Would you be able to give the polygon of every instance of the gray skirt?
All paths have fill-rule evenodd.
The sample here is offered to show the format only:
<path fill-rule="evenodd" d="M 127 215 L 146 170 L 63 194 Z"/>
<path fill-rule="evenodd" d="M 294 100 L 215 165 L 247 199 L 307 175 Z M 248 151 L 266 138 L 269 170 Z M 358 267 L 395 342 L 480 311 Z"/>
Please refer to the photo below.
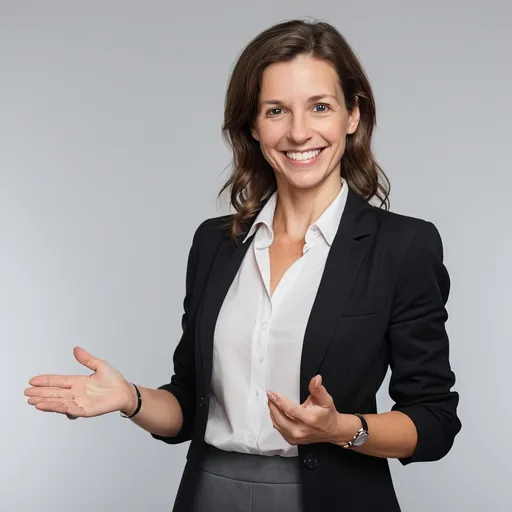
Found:
<path fill-rule="evenodd" d="M 302 493 L 302 480 L 298 463 L 296 457 L 264 456 L 223 451 L 207 444 L 201 465 L 193 505 L 191 512 L 304 512 Z"/>

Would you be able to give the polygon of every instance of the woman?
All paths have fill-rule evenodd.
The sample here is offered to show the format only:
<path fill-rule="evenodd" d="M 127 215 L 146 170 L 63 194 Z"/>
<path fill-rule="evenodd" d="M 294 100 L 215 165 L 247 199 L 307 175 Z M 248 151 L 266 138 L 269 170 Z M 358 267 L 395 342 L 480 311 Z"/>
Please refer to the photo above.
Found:
<path fill-rule="evenodd" d="M 232 175 L 222 190 L 230 189 L 235 215 L 205 220 L 196 231 L 188 259 L 182 336 L 174 355 L 174 374 L 170 382 L 156 390 L 133 385 L 110 365 L 75 347 L 75 358 L 95 373 L 89 376 L 37 376 L 25 392 L 37 409 L 67 414 L 69 418 L 95 416 L 118 410 L 159 440 L 172 444 L 192 440 L 174 510 L 179 511 L 393 511 L 400 511 L 386 459 L 397 458 L 404 464 L 441 459 L 450 449 L 461 425 L 456 413 L 458 394 L 451 390 L 455 380 L 449 364 L 445 306 L 450 286 L 440 237 L 433 223 L 387 212 L 389 191 L 378 178 L 387 180 L 371 153 L 371 138 L 375 123 L 375 107 L 372 92 L 364 71 L 342 36 L 329 24 L 292 21 L 273 26 L 256 37 L 243 51 L 234 69 L 226 95 L 224 132 L 235 154 Z M 376 395 L 389 365 L 392 371 L 389 392 L 395 403 L 391 411 L 377 414 Z M 384 209 L 368 204 L 376 195 Z"/>

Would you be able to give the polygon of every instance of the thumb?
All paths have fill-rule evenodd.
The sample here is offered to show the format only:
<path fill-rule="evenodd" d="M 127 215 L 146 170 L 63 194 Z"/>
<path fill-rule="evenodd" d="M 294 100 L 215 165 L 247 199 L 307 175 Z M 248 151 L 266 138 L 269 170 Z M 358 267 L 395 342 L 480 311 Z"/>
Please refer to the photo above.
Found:
<path fill-rule="evenodd" d="M 309 386 L 309 390 L 316 403 L 322 406 L 331 406 L 333 402 L 332 398 L 325 388 L 322 384 L 322 379 L 321 375 L 317 375 L 311 379 Z"/>
<path fill-rule="evenodd" d="M 99 366 L 102 361 L 100 359 L 96 358 L 82 348 L 77 346 L 73 351 L 75 358 L 79 363 L 96 372 L 98 370 Z"/>

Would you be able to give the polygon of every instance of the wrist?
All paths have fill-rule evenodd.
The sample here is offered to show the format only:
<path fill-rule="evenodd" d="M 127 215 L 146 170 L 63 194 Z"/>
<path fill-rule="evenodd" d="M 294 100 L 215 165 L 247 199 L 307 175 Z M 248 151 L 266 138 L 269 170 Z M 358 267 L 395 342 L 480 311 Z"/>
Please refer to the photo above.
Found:
<path fill-rule="evenodd" d="M 138 399 L 136 391 L 134 386 L 132 383 L 128 383 L 126 397 L 124 407 L 120 411 L 123 415 L 130 416 L 134 412 L 137 406 Z"/>
<path fill-rule="evenodd" d="M 342 447 L 352 440 L 357 431 L 361 428 L 361 421 L 356 415 L 350 414 L 337 413 L 337 434 L 333 443 Z"/>

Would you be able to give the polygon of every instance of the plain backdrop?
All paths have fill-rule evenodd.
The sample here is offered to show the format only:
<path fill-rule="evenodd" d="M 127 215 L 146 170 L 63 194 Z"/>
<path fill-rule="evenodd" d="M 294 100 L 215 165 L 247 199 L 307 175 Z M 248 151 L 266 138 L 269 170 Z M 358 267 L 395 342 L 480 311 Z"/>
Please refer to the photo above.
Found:
<path fill-rule="evenodd" d="M 214 2 L 130 1 L 5 1 L 0 1 L 0 430 L 0 510 L 8 512 L 170 511 L 184 464 L 185 445 L 168 447 L 117 414 L 69 422 L 63 415 L 43 413 L 28 405 L 23 392 L 32 376 L 44 373 L 91 373 L 74 360 L 72 350 L 76 344 L 114 365 L 132 382 L 155 388 L 171 378 L 173 351 L 180 337 L 186 259 L 194 230 L 203 219 L 228 212 L 227 201 L 215 201 L 231 157 L 220 136 L 226 81 L 240 51 L 261 30 L 286 19 L 309 16 L 331 22 L 343 33 L 360 58 L 374 88 L 379 120 L 373 148 L 392 183 L 391 211 L 431 220 L 441 232 L 453 289 L 448 303 L 452 366 L 456 374 L 463 428 L 450 454 L 440 462 L 407 466 L 391 461 L 394 482 L 404 512 L 512 510 L 509 469 L 512 450 L 510 431 L 510 329 L 512 273 L 510 140 L 511 99 L 511 3 L 503 1 L 268 1 L 249 2 L 224 0 Z M 390 409 L 386 382 L 379 395 L 379 411 Z"/>

